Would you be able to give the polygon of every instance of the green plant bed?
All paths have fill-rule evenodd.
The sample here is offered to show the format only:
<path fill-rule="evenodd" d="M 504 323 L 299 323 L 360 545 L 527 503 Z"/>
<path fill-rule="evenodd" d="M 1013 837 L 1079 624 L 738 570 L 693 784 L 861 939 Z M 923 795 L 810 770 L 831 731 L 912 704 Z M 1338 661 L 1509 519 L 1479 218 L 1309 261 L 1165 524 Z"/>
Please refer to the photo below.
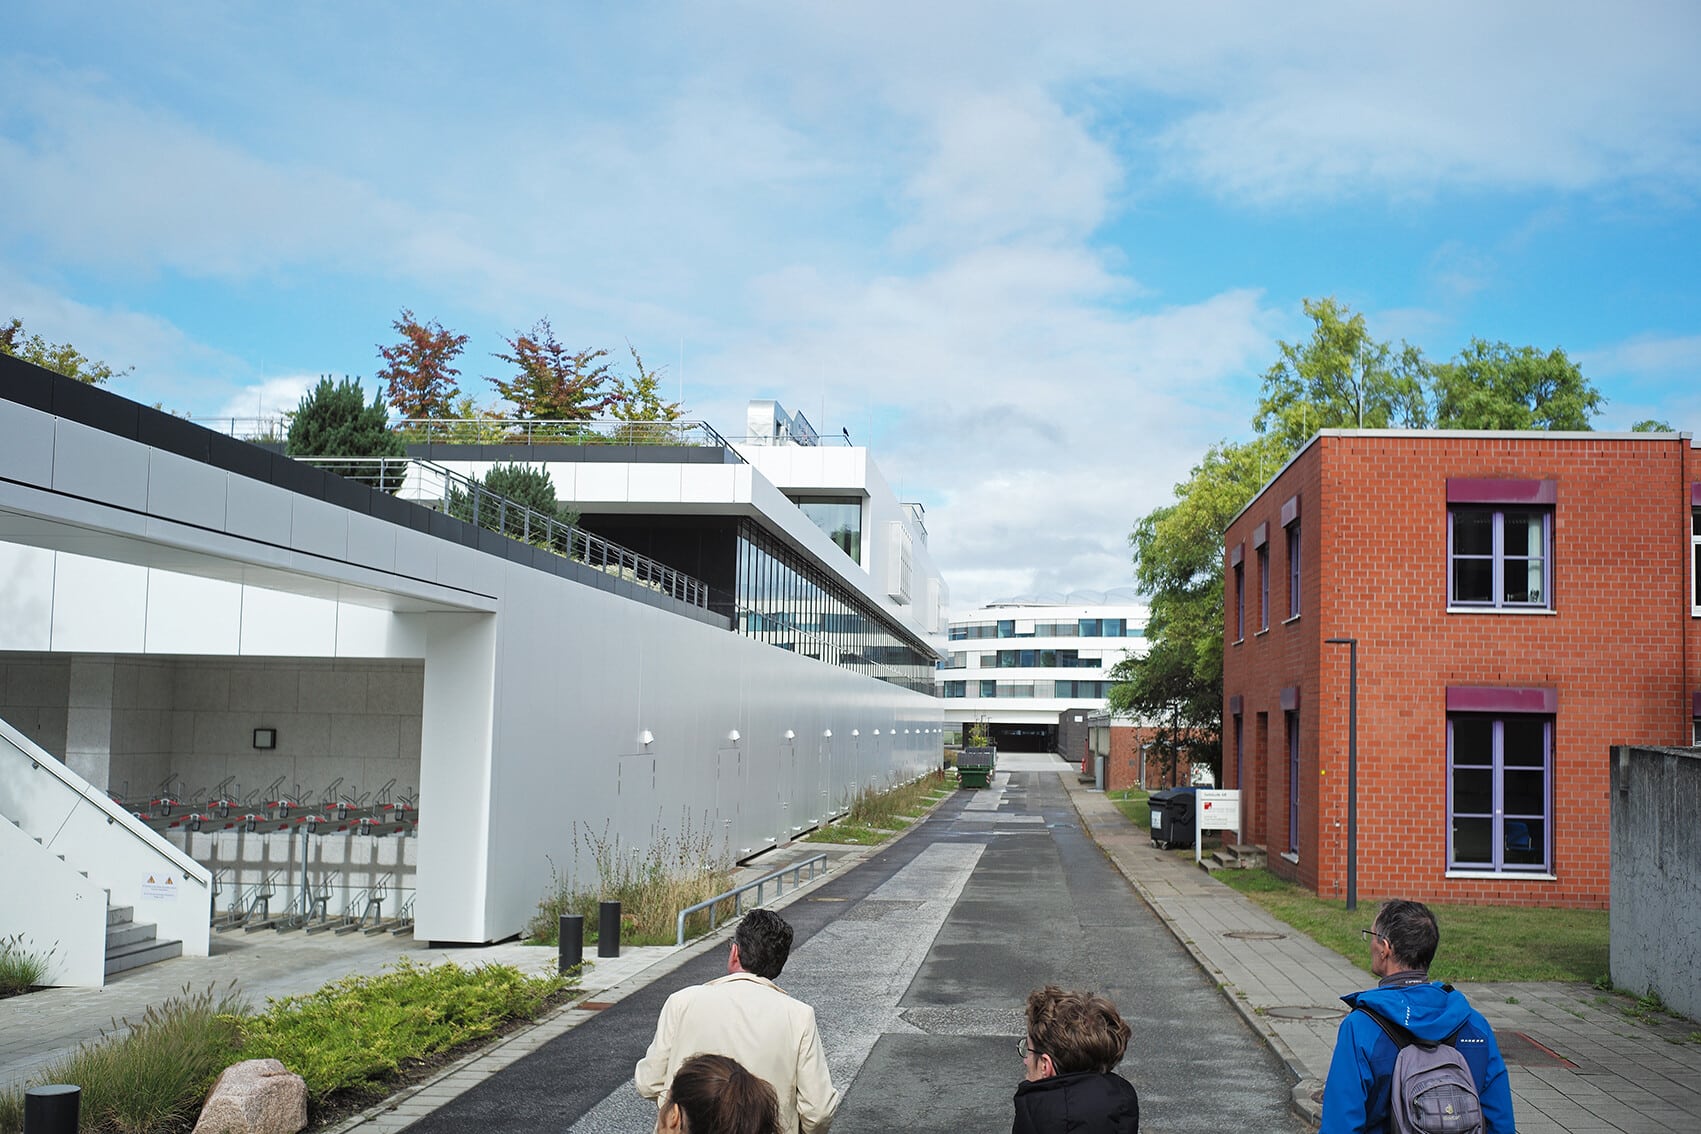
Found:
<path fill-rule="evenodd" d="M 890 838 L 898 832 L 890 829 L 873 828 L 840 822 L 823 827 L 805 837 L 802 841 L 814 843 L 825 843 L 859 845 L 876 845 Z"/>
<path fill-rule="evenodd" d="M 1607 911 L 1431 904 L 1441 930 L 1441 943 L 1430 975 L 1450 981 L 1596 981 L 1606 976 L 1609 960 L 1609 927 Z M 1252 899 L 1279 919 L 1332 949 L 1368 972 L 1369 952 L 1358 931 L 1371 926 L 1380 901 L 1361 899 L 1358 911 L 1347 912 L 1342 901 L 1324 899 L 1263 869 L 1219 871 L 1214 877 Z"/>
<path fill-rule="evenodd" d="M 55 949 L 39 950 L 27 947 L 22 933 L 0 939 L 0 999 L 29 992 L 43 985 L 52 967 L 52 959 Z"/>

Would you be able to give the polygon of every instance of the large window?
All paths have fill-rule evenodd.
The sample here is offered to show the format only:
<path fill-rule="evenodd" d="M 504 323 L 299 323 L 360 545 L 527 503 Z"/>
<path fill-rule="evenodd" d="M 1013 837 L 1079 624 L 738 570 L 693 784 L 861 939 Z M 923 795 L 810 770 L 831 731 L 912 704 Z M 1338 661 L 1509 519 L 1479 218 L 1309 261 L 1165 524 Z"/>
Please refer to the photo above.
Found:
<path fill-rule="evenodd" d="M 1449 801 L 1448 868 L 1501 872 L 1548 872 L 1551 864 L 1552 716 L 1460 713 L 1448 717 L 1448 767 Z"/>
<path fill-rule="evenodd" d="M 793 498 L 800 510 L 855 562 L 861 564 L 862 500 L 858 498 L 804 496 Z"/>
<path fill-rule="evenodd" d="M 1456 505 L 1449 508 L 1449 606 L 1500 609 L 1551 609 L 1552 508 L 1530 508 Z"/>
<path fill-rule="evenodd" d="M 1288 576 L 1288 618 L 1296 618 L 1301 614 L 1300 591 L 1301 551 L 1300 534 L 1300 524 L 1296 521 L 1286 528 L 1286 537 Z"/>

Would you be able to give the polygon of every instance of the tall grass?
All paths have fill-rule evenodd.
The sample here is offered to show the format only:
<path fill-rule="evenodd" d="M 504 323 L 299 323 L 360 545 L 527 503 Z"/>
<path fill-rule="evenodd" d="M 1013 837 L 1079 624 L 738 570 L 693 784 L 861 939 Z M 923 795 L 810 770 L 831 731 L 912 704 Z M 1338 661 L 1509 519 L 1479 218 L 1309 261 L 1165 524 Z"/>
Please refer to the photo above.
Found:
<path fill-rule="evenodd" d="M 866 786 L 850 799 L 845 815 L 840 820 L 806 836 L 806 841 L 872 845 L 882 841 L 915 818 L 923 814 L 951 789 L 942 770 L 935 770 L 917 780 L 883 787 Z"/>
<path fill-rule="evenodd" d="M 610 837 L 606 823 L 601 833 L 574 825 L 574 860 L 567 876 L 555 869 L 551 890 L 542 900 L 528 928 L 528 937 L 537 943 L 558 944 L 560 915 L 577 913 L 585 918 L 587 939 L 594 939 L 601 900 L 620 901 L 622 913 L 621 942 L 634 945 L 672 944 L 675 940 L 678 911 L 731 889 L 733 876 L 731 858 L 724 848 L 717 848 L 711 832 L 695 832 L 687 820 L 678 835 L 660 830 L 646 850 L 623 846 L 618 836 Z M 708 911 L 702 911 L 687 920 L 687 936 L 707 930 L 709 920 Z M 581 878 L 578 861 L 581 847 L 589 858 L 593 882 Z M 722 920 L 733 910 L 730 899 L 716 912 Z"/>
<path fill-rule="evenodd" d="M 57 947 L 44 951 L 26 948 L 22 933 L 0 939 L 0 998 L 21 994 L 45 983 L 52 969 L 52 959 Z"/>
<path fill-rule="evenodd" d="M 81 1130 L 120 1134 L 187 1131 L 197 1118 L 204 1094 L 221 1071 L 239 1056 L 236 1016 L 247 1009 L 232 985 L 219 995 L 213 988 L 193 993 L 188 990 L 149 1008 L 139 1022 L 113 1021 L 114 1031 L 45 1069 L 32 1083 L 63 1083 L 81 1086 Z M 11 1134 L 22 1129 L 24 1085 L 0 1093 L 0 1134 Z"/>

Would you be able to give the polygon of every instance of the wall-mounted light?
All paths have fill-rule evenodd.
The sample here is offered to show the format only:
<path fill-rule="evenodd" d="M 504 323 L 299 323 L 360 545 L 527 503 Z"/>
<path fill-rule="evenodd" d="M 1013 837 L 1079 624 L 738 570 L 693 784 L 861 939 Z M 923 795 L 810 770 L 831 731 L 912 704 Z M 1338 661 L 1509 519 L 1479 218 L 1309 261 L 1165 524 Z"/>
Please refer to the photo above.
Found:
<path fill-rule="evenodd" d="M 830 738 L 834 735 L 832 731 L 829 727 L 828 729 L 824 730 L 823 736 L 826 738 Z"/>
<path fill-rule="evenodd" d="M 734 728 L 729 733 L 727 738 L 729 741 L 736 742 L 741 739 L 741 734 L 738 729 Z"/>
<path fill-rule="evenodd" d="M 787 729 L 783 734 L 785 739 L 790 740 L 795 739 L 795 731 L 791 729 Z"/>
<path fill-rule="evenodd" d="M 253 732 L 252 743 L 253 748 L 259 750 L 271 750 L 276 748 L 276 728 L 255 728 Z"/>
<path fill-rule="evenodd" d="M 860 736 L 860 729 L 853 728 L 851 735 L 854 737 Z"/>
<path fill-rule="evenodd" d="M 881 731 L 877 728 L 873 730 L 873 735 L 877 736 L 881 735 Z"/>
<path fill-rule="evenodd" d="M 654 740 L 653 734 L 650 730 L 646 729 L 640 733 L 638 738 L 640 745 L 649 746 Z"/>

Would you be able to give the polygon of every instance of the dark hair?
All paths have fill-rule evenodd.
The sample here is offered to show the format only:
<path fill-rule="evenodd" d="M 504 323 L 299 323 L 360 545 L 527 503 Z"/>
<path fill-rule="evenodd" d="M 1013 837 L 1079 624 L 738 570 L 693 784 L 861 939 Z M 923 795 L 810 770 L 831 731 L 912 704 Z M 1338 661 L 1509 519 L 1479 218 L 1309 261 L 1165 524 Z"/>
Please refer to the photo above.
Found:
<path fill-rule="evenodd" d="M 1086 1071 L 1109 1072 L 1121 1061 L 1132 1030 L 1109 1000 L 1095 994 L 1071 991 L 1049 985 L 1029 994 L 1026 1006 L 1026 1022 L 1030 1047 L 1037 1053 L 1048 1055 L 1058 1074 Z"/>
<path fill-rule="evenodd" d="M 686 1059 L 677 1070 L 669 1088 L 666 1103 L 680 1107 L 686 1134 L 777 1134 L 779 1113 L 776 1093 L 770 1084 L 752 1074 L 736 1061 L 723 1055 L 699 1054 Z"/>
<path fill-rule="evenodd" d="M 1427 906 L 1422 903 L 1408 900 L 1390 899 L 1382 905 L 1375 921 L 1376 928 L 1385 938 L 1395 958 L 1411 968 L 1427 970 L 1432 962 L 1439 943 L 1439 931 L 1436 919 Z"/>
<path fill-rule="evenodd" d="M 791 926 L 775 912 L 759 908 L 746 913 L 735 931 L 735 942 L 739 951 L 740 965 L 744 970 L 770 980 L 777 978 L 788 958 L 794 935 Z"/>

